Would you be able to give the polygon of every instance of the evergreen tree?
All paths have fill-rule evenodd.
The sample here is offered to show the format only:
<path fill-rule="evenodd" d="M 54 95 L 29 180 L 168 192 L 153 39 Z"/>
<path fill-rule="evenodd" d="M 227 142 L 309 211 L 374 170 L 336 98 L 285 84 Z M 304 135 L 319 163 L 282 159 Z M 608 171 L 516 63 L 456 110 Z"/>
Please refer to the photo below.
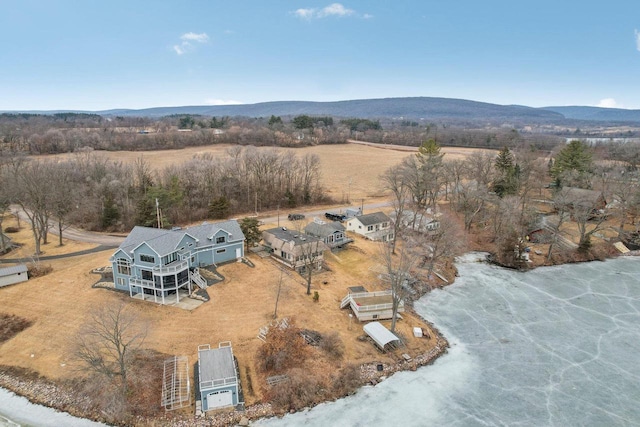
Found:
<path fill-rule="evenodd" d="M 245 240 L 248 247 L 252 247 L 261 240 L 261 233 L 259 229 L 259 221 L 255 218 L 243 218 L 240 222 L 240 227 L 245 237 Z"/>
<path fill-rule="evenodd" d="M 577 140 L 573 140 L 566 145 L 557 155 L 551 169 L 551 174 L 559 185 L 565 184 L 574 185 L 582 187 L 588 187 L 588 179 L 593 167 L 592 151 L 584 142 Z"/>
<path fill-rule="evenodd" d="M 209 203 L 208 212 L 210 217 L 214 219 L 221 219 L 225 218 L 228 214 L 230 206 L 229 207 L 229 202 L 225 196 L 221 196 L 214 199 Z"/>

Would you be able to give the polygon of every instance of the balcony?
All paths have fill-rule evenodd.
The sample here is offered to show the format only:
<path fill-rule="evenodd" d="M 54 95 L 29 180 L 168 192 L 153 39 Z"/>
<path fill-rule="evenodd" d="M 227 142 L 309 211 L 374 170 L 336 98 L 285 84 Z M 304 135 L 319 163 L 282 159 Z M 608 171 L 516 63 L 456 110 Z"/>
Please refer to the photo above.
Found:
<path fill-rule="evenodd" d="M 186 270 L 189 266 L 188 260 L 181 260 L 183 261 L 178 260 L 164 266 L 157 266 L 153 268 L 154 275 L 164 275 L 175 274 L 181 271 Z"/>

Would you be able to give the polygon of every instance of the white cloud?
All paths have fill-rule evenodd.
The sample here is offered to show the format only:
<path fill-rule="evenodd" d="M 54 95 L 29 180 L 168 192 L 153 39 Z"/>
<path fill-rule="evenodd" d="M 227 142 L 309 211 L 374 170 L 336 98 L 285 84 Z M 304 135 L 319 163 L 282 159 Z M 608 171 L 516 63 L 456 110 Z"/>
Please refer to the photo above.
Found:
<path fill-rule="evenodd" d="M 182 55 L 186 53 L 191 48 L 191 44 L 187 42 L 183 42 L 182 44 L 176 45 L 173 46 L 174 51 L 179 55 Z"/>
<path fill-rule="evenodd" d="M 640 51 L 640 33 L 636 28 L 634 31 L 635 35 L 635 39 L 636 45 L 637 50 Z"/>
<path fill-rule="evenodd" d="M 243 102 L 241 101 L 233 100 L 213 99 L 209 99 L 205 100 L 205 105 L 236 105 L 243 104 Z"/>
<path fill-rule="evenodd" d="M 597 105 L 598 107 L 605 108 L 624 108 L 623 106 L 618 104 L 614 98 L 604 98 L 606 99 L 601 99 Z"/>
<path fill-rule="evenodd" d="M 318 14 L 319 17 L 334 16 L 348 16 L 354 14 L 355 12 L 354 10 L 345 8 L 342 4 L 338 3 L 333 3 L 326 7 L 321 10 Z"/>
<path fill-rule="evenodd" d="M 313 8 L 301 8 L 294 11 L 292 13 L 299 18 L 309 20 L 330 17 L 343 17 L 356 15 L 356 11 L 346 7 L 340 3 L 333 3 L 321 9 Z M 365 19 L 370 19 L 373 15 L 365 14 L 361 16 Z"/>
<path fill-rule="evenodd" d="M 173 46 L 173 50 L 179 55 L 182 55 L 195 49 L 193 42 L 200 43 L 207 43 L 209 40 L 209 36 L 205 33 L 199 33 L 190 32 L 183 34 L 180 38 L 182 42 Z"/>
<path fill-rule="evenodd" d="M 305 9 L 301 8 L 293 12 L 297 17 L 304 19 L 309 19 L 313 18 L 316 13 L 316 9 Z"/>
<path fill-rule="evenodd" d="M 205 43 L 209 41 L 209 36 L 205 33 L 201 33 L 199 34 L 191 32 L 189 32 L 184 34 L 180 37 L 182 41 L 183 40 L 188 41 L 193 41 L 201 43 Z"/>

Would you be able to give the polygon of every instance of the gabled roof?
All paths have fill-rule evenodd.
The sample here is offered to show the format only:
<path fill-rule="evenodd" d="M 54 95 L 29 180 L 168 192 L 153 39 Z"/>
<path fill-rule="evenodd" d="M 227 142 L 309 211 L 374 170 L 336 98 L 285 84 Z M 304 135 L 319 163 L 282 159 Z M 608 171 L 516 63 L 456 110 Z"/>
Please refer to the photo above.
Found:
<path fill-rule="evenodd" d="M 313 236 L 324 237 L 328 236 L 336 232 L 345 231 L 345 227 L 340 223 L 336 221 L 324 223 L 313 222 L 309 223 L 305 228 L 305 233 Z"/>
<path fill-rule="evenodd" d="M 0 277 L 4 277 L 14 275 L 14 274 L 25 273 L 27 272 L 27 268 L 25 264 L 21 264 L 19 265 L 10 267 L 0 268 Z"/>
<path fill-rule="evenodd" d="M 294 246 L 302 246 L 306 244 L 318 242 L 321 240 L 316 237 L 312 236 L 303 234 L 280 227 L 282 228 L 275 228 L 263 231 L 263 233 L 267 233 L 273 235 L 277 239 L 283 242 L 292 242 Z"/>
<path fill-rule="evenodd" d="M 354 218 L 354 219 L 359 220 L 362 224 L 366 226 L 378 224 L 385 222 L 390 222 L 390 218 L 382 212 L 376 212 L 374 213 L 361 215 Z"/>
<path fill-rule="evenodd" d="M 188 228 L 176 230 L 169 230 L 138 226 L 134 227 L 133 229 L 119 248 L 128 253 L 132 251 L 141 244 L 145 243 L 160 256 L 164 256 L 174 252 L 186 234 L 197 240 L 196 247 L 208 246 L 211 242 L 210 237 L 216 234 L 219 230 L 223 230 L 231 235 L 230 240 L 237 241 L 241 241 L 245 238 L 237 221 L 230 220 L 215 223 L 204 223 L 200 225 Z"/>
<path fill-rule="evenodd" d="M 597 191 L 585 189 L 574 187 L 564 187 L 559 191 L 563 194 L 567 201 L 571 203 L 582 202 L 582 203 L 587 202 L 596 203 L 602 198 L 604 201 L 604 197 L 602 193 Z"/>

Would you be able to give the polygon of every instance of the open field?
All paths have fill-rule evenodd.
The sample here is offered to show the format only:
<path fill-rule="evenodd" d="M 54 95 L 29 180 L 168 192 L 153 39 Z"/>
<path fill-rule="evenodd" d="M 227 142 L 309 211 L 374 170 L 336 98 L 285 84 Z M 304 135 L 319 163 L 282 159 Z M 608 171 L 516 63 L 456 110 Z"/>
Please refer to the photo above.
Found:
<path fill-rule="evenodd" d="M 384 196 L 378 178 L 386 169 L 398 163 L 404 158 L 417 151 L 417 148 L 397 146 L 392 148 L 379 144 L 383 147 L 355 144 L 340 144 L 336 145 L 322 145 L 300 148 L 286 148 L 260 147 L 259 150 L 290 150 L 300 156 L 309 153 L 318 155 L 321 161 L 323 186 L 327 189 L 327 194 L 338 202 L 349 199 L 357 203 L 364 199 L 368 201 L 379 199 Z M 179 164 L 191 159 L 194 155 L 207 153 L 217 156 L 226 156 L 226 150 L 232 146 L 223 144 L 203 147 L 192 147 L 176 150 L 144 151 L 95 151 L 96 155 L 125 163 L 131 163 L 141 156 L 150 163 L 153 168 L 160 170 L 172 164 Z M 445 159 L 463 158 L 474 152 L 493 151 L 480 149 L 453 147 L 443 147 L 442 151 L 445 155 Z M 75 154 L 63 154 L 54 156 L 36 156 L 40 158 L 60 157 L 65 158 Z"/>

